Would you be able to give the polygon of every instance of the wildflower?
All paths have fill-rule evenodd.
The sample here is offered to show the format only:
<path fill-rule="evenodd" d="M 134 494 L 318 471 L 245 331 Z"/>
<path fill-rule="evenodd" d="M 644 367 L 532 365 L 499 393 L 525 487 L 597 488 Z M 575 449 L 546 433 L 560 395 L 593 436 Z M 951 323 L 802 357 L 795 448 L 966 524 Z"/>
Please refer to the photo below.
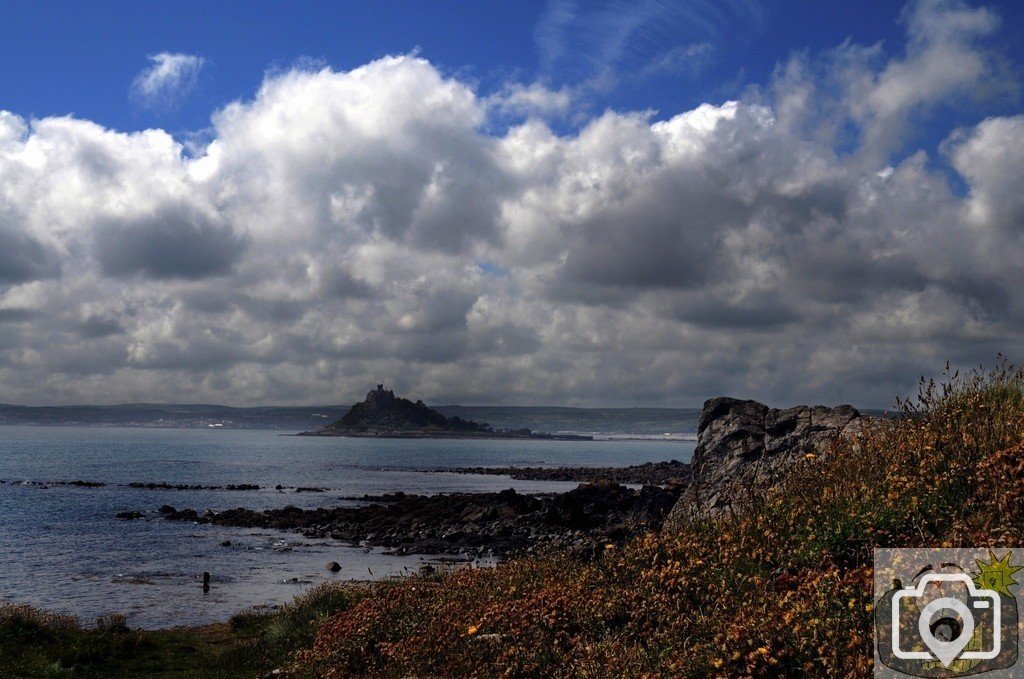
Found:
<path fill-rule="evenodd" d="M 816 455 L 812 453 L 809 453 L 805 455 L 805 459 L 809 460 L 813 460 L 816 459 Z"/>
<path fill-rule="evenodd" d="M 467 629 L 467 636 L 471 636 L 477 633 L 479 628 L 477 625 L 470 625 Z"/>

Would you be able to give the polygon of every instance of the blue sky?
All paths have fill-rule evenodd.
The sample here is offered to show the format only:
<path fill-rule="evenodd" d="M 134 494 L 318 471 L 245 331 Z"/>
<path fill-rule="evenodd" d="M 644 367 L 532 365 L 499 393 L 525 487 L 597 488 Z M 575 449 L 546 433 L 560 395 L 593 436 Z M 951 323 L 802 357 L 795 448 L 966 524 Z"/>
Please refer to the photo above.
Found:
<path fill-rule="evenodd" d="M 1024 359 L 1024 48 L 1024 2 L 973 0 L 835 3 L 789 0 L 553 1 L 534 3 L 10 2 L 0 8 L 0 402 L 34 404 L 92 402 L 346 403 L 381 381 L 427 402 L 693 406 L 722 393 L 781 405 L 812 401 L 884 408 L 944 365 L 990 364 L 998 353 Z"/>
<path fill-rule="evenodd" d="M 211 113 L 232 100 L 251 98 L 268 70 L 285 69 L 308 60 L 347 70 L 385 55 L 418 51 L 443 71 L 478 82 L 483 93 L 510 79 L 586 89 L 583 113 L 596 114 L 608 107 L 621 110 L 656 109 L 663 118 L 705 102 L 736 98 L 745 86 L 767 82 L 776 66 L 797 50 L 824 51 L 849 40 L 859 44 L 881 43 L 892 50 L 902 42 L 901 3 L 884 0 L 840 3 L 791 0 L 696 0 L 632 2 L 215 2 L 13 2 L 0 9 L 0 106 L 28 118 L 72 114 L 125 132 L 157 126 L 182 132 L 207 127 Z M 148 109 L 131 102 L 128 89 L 136 75 L 149 65 L 146 57 L 161 52 L 195 54 L 206 60 L 193 89 L 174 106 Z M 997 39 L 1020 67 L 1024 36 L 1013 28 L 1024 25 L 1024 2 L 985 2 L 1004 18 Z M 586 85 L 609 72 L 613 80 Z"/>

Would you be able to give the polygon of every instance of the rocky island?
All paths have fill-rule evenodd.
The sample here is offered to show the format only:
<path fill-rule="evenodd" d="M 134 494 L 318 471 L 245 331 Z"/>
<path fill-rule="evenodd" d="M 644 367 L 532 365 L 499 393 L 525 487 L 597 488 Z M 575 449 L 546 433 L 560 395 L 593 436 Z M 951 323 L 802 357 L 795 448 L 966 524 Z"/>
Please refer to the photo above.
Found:
<path fill-rule="evenodd" d="M 352 406 L 342 418 L 327 426 L 312 432 L 302 432 L 299 436 L 334 436 L 400 438 L 501 438 L 567 440 L 593 440 L 589 435 L 535 433 L 528 429 L 494 429 L 485 423 L 479 423 L 456 416 L 447 417 L 418 400 L 414 402 L 408 399 L 397 397 L 391 389 L 386 389 L 383 384 L 378 384 L 376 389 L 370 391 L 364 400 Z"/>

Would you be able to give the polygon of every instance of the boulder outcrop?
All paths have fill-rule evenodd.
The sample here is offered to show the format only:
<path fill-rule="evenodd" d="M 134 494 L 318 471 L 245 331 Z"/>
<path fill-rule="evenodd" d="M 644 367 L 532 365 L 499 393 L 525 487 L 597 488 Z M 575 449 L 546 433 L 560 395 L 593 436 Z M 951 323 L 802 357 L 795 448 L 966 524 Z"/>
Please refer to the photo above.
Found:
<path fill-rule="evenodd" d="M 673 510 L 666 525 L 670 526 L 695 514 L 712 515 L 728 509 L 753 488 L 774 482 L 798 460 L 809 454 L 819 456 L 827 453 L 840 437 L 853 435 L 863 427 L 864 417 L 849 404 L 832 408 L 823 406 L 800 406 L 784 409 L 772 408 L 756 401 L 717 396 L 705 402 L 699 419 L 698 440 L 692 463 L 692 481 L 689 489 Z"/>

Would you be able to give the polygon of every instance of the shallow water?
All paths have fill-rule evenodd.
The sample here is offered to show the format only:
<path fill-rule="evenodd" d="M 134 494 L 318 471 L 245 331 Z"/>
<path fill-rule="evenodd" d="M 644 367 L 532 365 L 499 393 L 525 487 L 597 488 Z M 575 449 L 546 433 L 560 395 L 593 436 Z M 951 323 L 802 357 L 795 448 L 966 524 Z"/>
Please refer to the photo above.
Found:
<path fill-rule="evenodd" d="M 335 506 L 364 494 L 493 491 L 511 487 L 523 492 L 564 491 L 575 483 L 515 481 L 507 477 L 429 472 L 423 470 L 467 466 L 614 466 L 675 459 L 689 461 L 695 443 L 683 441 L 629 441 L 419 440 L 292 437 L 261 430 L 193 430 L 0 426 L 0 527 L 0 599 L 78 615 L 86 621 L 108 612 L 126 613 L 132 627 L 163 627 L 221 621 L 250 606 L 283 604 L 311 586 L 325 580 L 370 579 L 415 570 L 431 557 L 389 555 L 329 540 L 312 540 L 295 533 L 163 521 L 155 511 L 163 504 L 204 509 Z M 191 491 L 133 489 L 120 485 L 132 482 L 161 482 L 196 485 L 259 484 L 260 491 L 195 490 Z M 24 485 L 25 481 L 48 482 L 74 480 L 108 483 L 100 488 Z M 141 510 L 147 517 L 133 521 L 116 520 L 115 513 L 128 510 Z M 290 489 L 301 486 L 328 488 L 324 493 L 297 493 Z M 202 572 L 212 573 L 211 592 L 202 594 Z M 331 575 L 324 565 L 337 560 L 343 570 Z"/>

